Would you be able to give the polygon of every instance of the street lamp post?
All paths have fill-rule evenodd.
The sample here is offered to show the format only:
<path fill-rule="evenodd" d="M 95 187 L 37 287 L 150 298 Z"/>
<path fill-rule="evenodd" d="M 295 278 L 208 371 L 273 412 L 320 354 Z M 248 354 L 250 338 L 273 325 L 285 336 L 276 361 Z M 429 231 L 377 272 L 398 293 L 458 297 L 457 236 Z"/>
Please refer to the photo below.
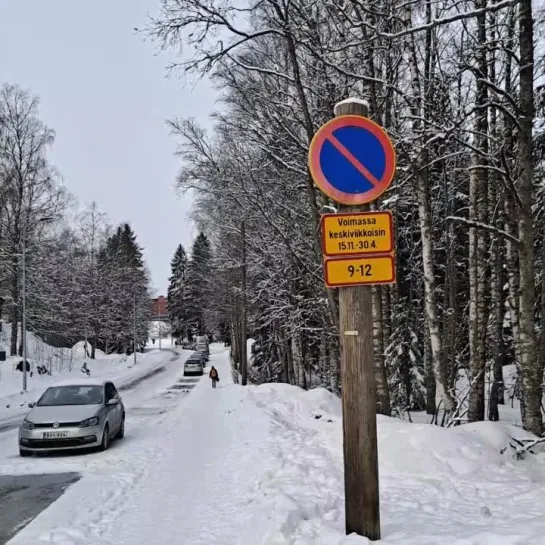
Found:
<path fill-rule="evenodd" d="M 137 341 L 136 337 L 137 331 L 137 327 L 136 306 L 136 294 L 133 294 L 133 301 L 134 325 L 133 323 L 134 329 L 133 333 L 134 341 L 133 345 L 134 361 L 135 366 L 137 362 L 137 356 L 136 352 L 137 348 Z"/>
<path fill-rule="evenodd" d="M 27 231 L 28 215 L 26 215 L 22 228 L 22 331 L 23 365 L 23 376 L 22 383 L 23 391 L 27 392 L 27 345 L 26 338 L 27 334 L 26 327 L 26 257 Z M 38 221 L 43 223 L 51 221 L 55 219 L 53 216 L 41 218 Z"/>
<path fill-rule="evenodd" d="M 23 225 L 22 240 L 22 333 L 23 355 L 23 382 L 22 386 L 25 393 L 27 390 L 27 354 L 26 331 L 26 245 L 27 221 L 25 221 Z"/>

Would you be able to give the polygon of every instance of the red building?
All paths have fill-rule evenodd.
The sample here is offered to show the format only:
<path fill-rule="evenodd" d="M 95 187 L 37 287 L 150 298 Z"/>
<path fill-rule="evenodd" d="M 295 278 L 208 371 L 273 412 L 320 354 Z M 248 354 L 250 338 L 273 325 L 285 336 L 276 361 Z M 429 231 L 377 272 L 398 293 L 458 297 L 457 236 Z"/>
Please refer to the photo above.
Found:
<path fill-rule="evenodd" d="M 167 300 L 165 296 L 160 296 L 152 300 L 151 309 L 152 319 L 164 318 L 168 317 L 168 309 Z"/>

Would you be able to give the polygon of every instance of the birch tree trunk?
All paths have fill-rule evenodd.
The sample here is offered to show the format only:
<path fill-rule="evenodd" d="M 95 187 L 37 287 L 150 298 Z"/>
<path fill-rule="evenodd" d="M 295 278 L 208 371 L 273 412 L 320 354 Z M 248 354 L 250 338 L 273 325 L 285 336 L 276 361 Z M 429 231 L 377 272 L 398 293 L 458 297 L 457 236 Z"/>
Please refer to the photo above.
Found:
<path fill-rule="evenodd" d="M 373 321 L 374 327 L 373 342 L 373 346 L 377 400 L 377 413 L 390 416 L 391 412 L 390 399 L 387 374 L 384 355 L 384 340 L 382 324 L 382 316 L 383 312 L 382 301 L 380 286 L 373 286 Z"/>
<path fill-rule="evenodd" d="M 456 404 L 454 398 L 448 388 L 448 372 L 444 365 L 442 340 L 437 309 L 437 281 L 435 275 L 433 248 L 434 248 L 432 222 L 431 195 L 430 184 L 426 167 L 428 154 L 426 150 L 420 149 L 413 167 L 413 173 L 415 181 L 419 215 L 422 250 L 424 281 L 424 308 L 430 343 L 431 354 L 436 382 L 436 394 L 442 402 L 444 411 L 448 415 L 455 411 Z M 422 105 L 422 88 L 418 66 L 418 57 L 413 34 L 406 41 L 411 78 L 411 85 L 414 96 L 411 108 L 414 119 L 412 128 L 419 141 L 423 143 L 420 118 L 425 114 Z M 412 26 L 412 7 L 408 3 L 405 8 L 405 24 L 408 28 Z M 431 34 L 429 34 L 428 53 L 431 59 Z M 427 16 L 431 17 L 431 7 L 428 7 Z"/>
<path fill-rule="evenodd" d="M 504 283 L 504 242 L 501 236 L 495 235 L 491 243 L 492 260 L 490 280 L 491 295 L 489 312 L 490 316 L 490 342 L 492 349 L 492 383 L 490 393 L 488 412 L 489 421 L 498 421 L 500 417 L 499 412 L 499 405 L 504 403 L 504 390 L 503 369 L 505 348 L 503 332 L 505 299 L 503 287 Z M 498 230 L 504 230 L 502 219 L 503 211 L 503 195 L 501 191 L 499 175 L 495 172 L 490 172 L 489 177 L 488 194 L 489 218 Z M 492 142 L 498 142 L 497 112 L 493 107 L 490 112 L 490 133 Z M 492 45 L 491 58 L 489 64 L 489 78 L 493 85 L 496 85 L 496 48 Z M 490 14 L 490 44 L 495 44 L 497 39 L 496 14 Z M 491 154 L 497 156 L 500 148 L 495 144 Z M 497 100 L 497 94 L 490 90 L 493 101 Z"/>
<path fill-rule="evenodd" d="M 417 191 L 422 247 L 424 279 L 424 292 L 426 320 L 430 342 L 431 353 L 436 381 L 436 394 L 442 402 L 445 412 L 449 415 L 455 411 L 456 405 L 455 400 L 448 387 L 448 372 L 444 365 L 442 341 L 437 310 L 437 297 L 436 292 L 437 288 L 433 258 L 433 242 L 431 222 L 431 200 L 429 184 L 427 178 L 423 172 L 417 172 L 416 176 L 417 182 Z"/>
<path fill-rule="evenodd" d="M 436 392 L 436 384 L 429 334 L 429 328 L 426 324 L 423 334 L 423 356 L 425 377 L 426 395 L 426 413 L 430 415 L 434 415 L 437 413 Z"/>
<path fill-rule="evenodd" d="M 520 379 L 522 375 L 520 343 L 520 307 L 519 292 L 520 288 L 519 267 L 519 252 L 518 245 L 509 238 L 505 239 L 505 263 L 507 272 L 508 290 L 507 302 L 509 310 L 509 322 L 511 327 L 513 342 L 513 348 L 517 370 L 517 383 L 520 384 Z M 504 225 L 505 231 L 516 239 L 518 235 L 518 223 L 519 209 L 517 205 L 517 191 L 508 178 L 509 192 L 505 194 L 504 203 Z M 507 34 L 505 60 L 505 92 L 508 96 L 513 94 L 512 75 L 512 67 L 513 57 L 511 52 L 514 47 L 514 34 L 516 23 L 515 9 L 510 7 L 509 22 L 506 29 Z M 513 121 L 508 114 L 504 113 L 503 117 L 504 133 L 503 137 L 505 153 L 508 159 L 512 161 L 512 151 L 515 146 L 515 130 Z M 524 397 L 520 395 L 520 401 L 521 417 L 524 422 L 525 407 Z"/>
<path fill-rule="evenodd" d="M 468 404 L 468 418 L 470 422 L 483 421 L 485 417 L 486 325 L 486 242 L 484 232 L 473 225 L 469 228 L 469 269 L 470 291 L 469 316 L 469 341 L 470 351 L 469 372 L 470 384 Z M 470 198 L 469 219 L 475 223 L 486 223 L 486 198 L 487 186 L 486 155 L 488 151 L 487 140 L 488 127 L 487 90 L 485 82 L 487 78 L 486 29 L 486 13 L 477 16 L 477 65 L 475 70 L 476 84 L 476 106 L 474 140 L 469 186 Z M 475 9 L 486 10 L 487 0 L 476 0 Z"/>
<path fill-rule="evenodd" d="M 533 100 L 534 86 L 534 64 L 532 0 L 522 0 L 519 4 L 519 27 L 520 67 L 519 84 L 520 110 L 518 139 L 520 212 L 519 225 L 520 311 L 520 349 L 522 377 L 522 394 L 524 402 L 523 428 L 540 437 L 544 432 L 541 408 L 543 368 L 537 357 L 535 329 L 534 239 L 533 230 L 532 195 L 533 165 L 533 134 L 534 104 Z"/>

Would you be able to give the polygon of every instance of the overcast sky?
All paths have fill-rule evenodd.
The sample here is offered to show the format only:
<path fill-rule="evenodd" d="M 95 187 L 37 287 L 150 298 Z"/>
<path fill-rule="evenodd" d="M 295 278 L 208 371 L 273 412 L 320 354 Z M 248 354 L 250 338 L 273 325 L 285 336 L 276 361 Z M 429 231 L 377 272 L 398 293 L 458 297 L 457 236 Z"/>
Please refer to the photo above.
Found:
<path fill-rule="evenodd" d="M 147 14 L 156 12 L 160 0 L 0 0 L 0 83 L 16 83 L 41 97 L 41 117 L 57 134 L 50 158 L 63 176 L 64 183 L 82 206 L 95 200 L 113 223 L 131 222 L 144 249 L 156 294 L 165 293 L 170 269 L 170 259 L 178 243 L 190 249 L 195 233 L 187 218 L 191 205 L 187 197 L 179 197 L 174 190 L 175 177 L 181 163 L 174 155 L 176 141 L 169 133 L 164 120 L 177 116 L 193 116 L 205 127 L 210 127 L 209 115 L 214 107 L 215 96 L 209 84 L 166 77 L 166 63 L 176 59 L 173 53 L 156 55 L 156 48 L 133 30 L 145 26 Z"/>

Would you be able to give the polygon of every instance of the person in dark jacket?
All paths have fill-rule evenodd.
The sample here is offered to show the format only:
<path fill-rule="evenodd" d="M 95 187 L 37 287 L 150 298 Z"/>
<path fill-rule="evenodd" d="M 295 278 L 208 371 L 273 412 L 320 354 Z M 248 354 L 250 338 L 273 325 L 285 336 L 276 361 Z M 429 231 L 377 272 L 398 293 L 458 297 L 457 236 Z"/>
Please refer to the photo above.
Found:
<path fill-rule="evenodd" d="M 215 367 L 213 365 L 210 371 L 209 376 L 209 377 L 212 381 L 212 387 L 216 389 L 216 385 L 219 380 L 219 376 L 217 371 Z"/>

